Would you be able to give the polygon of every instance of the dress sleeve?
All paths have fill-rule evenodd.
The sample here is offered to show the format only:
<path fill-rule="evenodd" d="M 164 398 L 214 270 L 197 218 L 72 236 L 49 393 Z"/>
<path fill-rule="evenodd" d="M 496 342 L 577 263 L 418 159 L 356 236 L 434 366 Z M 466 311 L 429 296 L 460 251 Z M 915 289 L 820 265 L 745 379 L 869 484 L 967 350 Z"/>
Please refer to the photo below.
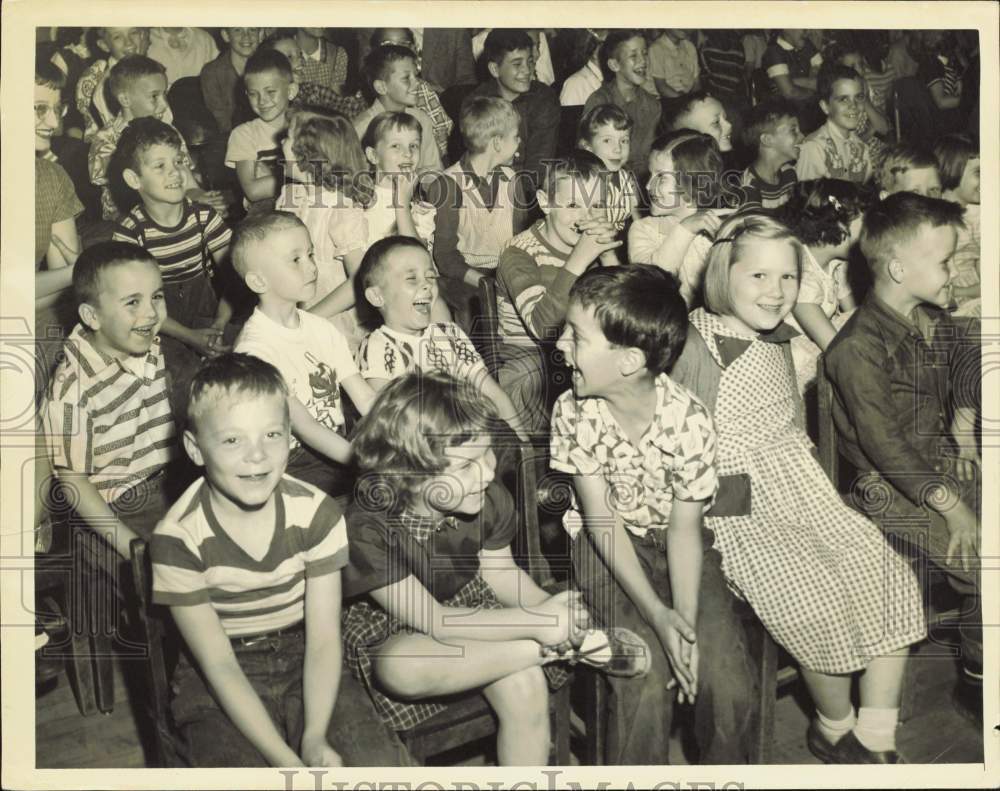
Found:
<path fill-rule="evenodd" d="M 385 515 L 376 511 L 369 512 L 357 505 L 348 511 L 346 518 L 350 563 L 344 574 L 344 597 L 348 598 L 382 588 L 404 579 L 412 573 L 404 553 L 402 533 L 391 530 L 385 521 Z"/>
<path fill-rule="evenodd" d="M 336 257 L 340 257 L 359 249 L 365 249 L 368 245 L 369 237 L 367 221 L 364 215 L 364 211 L 358 206 L 331 208 L 327 233 L 334 248 L 333 252 Z"/>

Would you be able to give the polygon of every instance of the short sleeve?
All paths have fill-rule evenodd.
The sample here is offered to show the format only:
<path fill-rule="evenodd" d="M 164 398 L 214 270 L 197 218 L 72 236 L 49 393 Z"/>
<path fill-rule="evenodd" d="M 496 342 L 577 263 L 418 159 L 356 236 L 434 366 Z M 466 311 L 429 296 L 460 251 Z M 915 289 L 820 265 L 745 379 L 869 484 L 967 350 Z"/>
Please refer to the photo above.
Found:
<path fill-rule="evenodd" d="M 141 241 L 135 227 L 132 225 L 127 226 L 119 222 L 114 229 L 112 233 L 112 241 L 118 241 L 127 242 L 141 246 Z"/>
<path fill-rule="evenodd" d="M 798 296 L 796 300 L 797 304 L 811 304 L 822 305 L 825 301 L 825 291 L 822 283 L 813 268 L 810 266 L 805 267 L 800 282 Z"/>
<path fill-rule="evenodd" d="M 305 545 L 302 552 L 305 577 L 317 577 L 340 570 L 348 564 L 349 556 L 346 522 L 339 506 L 330 498 L 325 495 L 320 495 L 322 500 L 305 535 Z"/>
<path fill-rule="evenodd" d="M 77 196 L 71 179 L 64 169 L 58 164 L 52 169 L 54 180 L 53 188 L 59 199 L 54 208 L 51 220 L 54 223 L 73 218 L 83 212 L 84 207 Z"/>
<path fill-rule="evenodd" d="M 778 76 L 786 75 L 790 75 L 790 67 L 787 58 L 782 50 L 774 44 L 765 50 L 762 60 L 762 68 L 764 68 L 769 78 L 773 79 Z"/>
<path fill-rule="evenodd" d="M 827 176 L 826 156 L 823 144 L 817 139 L 807 139 L 801 145 L 798 159 L 795 168 L 798 181 L 805 181 Z"/>
<path fill-rule="evenodd" d="M 91 472 L 90 466 L 89 417 L 78 401 L 79 393 L 78 380 L 66 381 L 62 371 L 57 371 L 53 385 L 53 397 L 46 401 L 46 428 L 49 448 L 54 468 L 87 474 Z"/>
<path fill-rule="evenodd" d="M 339 329 L 331 323 L 327 321 L 330 347 L 329 351 L 334 364 L 335 373 L 340 382 L 359 374 L 359 369 L 351 353 L 346 339 Z"/>
<path fill-rule="evenodd" d="M 600 471 L 600 465 L 594 452 L 597 441 L 598 427 L 597 420 L 581 416 L 580 404 L 573 396 L 572 391 L 567 391 L 560 396 L 553 409 L 551 424 L 550 451 L 550 466 L 554 469 L 572 475 L 593 475 Z"/>
<path fill-rule="evenodd" d="M 704 406 L 693 399 L 689 402 L 678 439 L 678 447 L 683 451 L 675 459 L 671 477 L 671 485 L 675 499 L 691 501 L 710 501 L 714 496 L 718 487 L 718 478 L 715 465 L 717 449 L 717 438 L 712 419 Z"/>
<path fill-rule="evenodd" d="M 204 217 L 206 245 L 212 253 L 217 253 L 228 247 L 231 241 L 232 233 L 229 227 L 215 209 L 209 206 L 199 206 L 195 210 L 199 212 L 199 218 Z"/>
<path fill-rule="evenodd" d="M 455 370 L 451 372 L 456 379 L 475 381 L 480 377 L 488 374 L 484 361 L 476 348 L 461 327 L 454 323 L 440 325 L 452 349 L 455 361 Z"/>
<path fill-rule="evenodd" d="M 234 169 L 238 161 L 257 160 L 257 147 L 254 143 L 252 131 L 250 127 L 250 121 L 234 128 L 229 136 L 225 158 L 225 166 Z"/>
<path fill-rule="evenodd" d="M 348 511 L 346 518 L 350 563 L 345 570 L 344 581 L 344 597 L 348 598 L 380 589 L 404 579 L 412 573 L 409 567 L 403 545 L 404 535 L 399 531 L 391 530 L 384 520 L 385 516 L 380 513 L 366 511 L 357 505 Z"/>
<path fill-rule="evenodd" d="M 433 245 L 434 234 L 436 226 L 435 219 L 435 209 L 431 204 L 415 200 L 411 202 L 411 214 L 417 232 L 421 240 L 427 244 L 429 248 Z"/>
<path fill-rule="evenodd" d="M 364 339 L 359 350 L 358 359 L 358 367 L 363 378 L 368 379 L 373 378 L 391 380 L 405 372 L 394 345 L 389 342 L 385 334 L 380 328 L 373 331 Z"/>
<path fill-rule="evenodd" d="M 483 524 L 482 547 L 486 550 L 497 550 L 508 546 L 512 543 L 516 533 L 516 524 L 514 503 L 510 494 L 501 486 L 492 482 L 486 490 L 486 501 L 481 512 L 483 516 Z"/>
<path fill-rule="evenodd" d="M 333 248 L 333 257 L 341 257 L 359 249 L 367 249 L 369 242 L 368 224 L 364 214 L 364 210 L 358 206 L 332 208 L 326 231 Z"/>
<path fill-rule="evenodd" d="M 191 606 L 210 602 L 209 588 L 206 578 L 206 570 L 203 559 L 189 546 L 184 529 L 171 521 L 163 521 L 155 530 L 150 542 L 150 553 L 152 564 L 152 599 L 155 604 L 167 606 Z"/>

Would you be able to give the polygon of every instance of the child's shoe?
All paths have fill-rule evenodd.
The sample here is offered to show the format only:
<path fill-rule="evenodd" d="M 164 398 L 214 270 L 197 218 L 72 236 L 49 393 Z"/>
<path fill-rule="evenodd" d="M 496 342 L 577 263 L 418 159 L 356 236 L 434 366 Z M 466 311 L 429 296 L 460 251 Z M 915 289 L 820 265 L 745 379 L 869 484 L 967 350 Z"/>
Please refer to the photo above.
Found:
<path fill-rule="evenodd" d="M 853 731 L 844 736 L 836 745 L 834 749 L 834 759 L 831 763 L 844 764 L 893 764 L 904 763 L 896 750 L 871 751 L 858 740 Z"/>
<path fill-rule="evenodd" d="M 647 674 L 651 665 L 650 649 L 646 641 L 634 632 L 624 628 L 617 627 L 603 630 L 595 629 L 588 630 L 579 646 L 559 653 L 555 647 L 549 646 L 543 647 L 543 656 L 559 659 L 574 664 L 580 663 L 588 665 L 608 675 L 623 677 L 641 677 Z"/>

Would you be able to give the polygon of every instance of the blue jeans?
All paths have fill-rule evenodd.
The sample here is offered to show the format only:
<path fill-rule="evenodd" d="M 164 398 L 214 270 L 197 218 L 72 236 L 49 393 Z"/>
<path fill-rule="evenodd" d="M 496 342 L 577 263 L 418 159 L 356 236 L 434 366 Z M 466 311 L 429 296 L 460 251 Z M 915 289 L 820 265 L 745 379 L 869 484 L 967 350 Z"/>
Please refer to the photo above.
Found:
<path fill-rule="evenodd" d="M 263 755 L 252 745 L 218 705 L 199 673 L 183 652 L 172 682 L 174 694 L 171 707 L 175 723 L 182 736 L 179 752 L 189 765 L 196 767 L 248 767 L 269 765 Z M 233 648 L 240 666 L 286 743 L 298 753 L 304 726 L 303 686 L 304 630 L 263 639 L 250 647 L 234 641 Z M 381 721 L 369 696 L 344 665 L 330 670 L 340 673 L 340 686 L 327 734 L 328 743 L 340 754 L 346 766 L 409 766 L 415 764 L 398 736 Z"/>
<path fill-rule="evenodd" d="M 735 764 L 748 762 L 756 683 L 736 600 L 727 588 L 721 569 L 721 554 L 711 548 L 715 538 L 710 530 L 702 530 L 704 549 L 697 630 L 699 684 L 694 709 L 694 729 L 701 764 Z M 608 677 L 610 689 L 606 752 L 608 764 L 669 764 L 668 748 L 675 693 L 665 687 L 673 677 L 669 662 L 657 636 L 602 561 L 585 531 L 573 541 L 573 563 L 576 580 L 598 625 L 625 627 L 639 634 L 652 649 L 652 667 L 647 675 L 638 679 Z M 641 539 L 629 532 L 635 552 L 649 582 L 667 606 L 672 606 L 664 530 L 654 530 Z"/>

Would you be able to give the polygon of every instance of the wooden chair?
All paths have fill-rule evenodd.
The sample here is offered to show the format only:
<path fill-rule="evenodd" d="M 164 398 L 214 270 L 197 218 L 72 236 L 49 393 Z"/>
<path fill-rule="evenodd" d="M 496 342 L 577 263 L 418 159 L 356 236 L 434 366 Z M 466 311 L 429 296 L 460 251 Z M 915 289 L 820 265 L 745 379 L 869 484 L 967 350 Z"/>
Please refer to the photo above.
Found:
<path fill-rule="evenodd" d="M 480 279 L 479 292 L 479 311 L 474 324 L 471 338 L 482 356 L 487 367 L 493 378 L 497 379 L 500 367 L 500 354 L 499 350 L 500 342 L 498 330 L 499 326 L 499 318 L 497 304 L 497 285 L 495 277 L 490 276 Z"/>

